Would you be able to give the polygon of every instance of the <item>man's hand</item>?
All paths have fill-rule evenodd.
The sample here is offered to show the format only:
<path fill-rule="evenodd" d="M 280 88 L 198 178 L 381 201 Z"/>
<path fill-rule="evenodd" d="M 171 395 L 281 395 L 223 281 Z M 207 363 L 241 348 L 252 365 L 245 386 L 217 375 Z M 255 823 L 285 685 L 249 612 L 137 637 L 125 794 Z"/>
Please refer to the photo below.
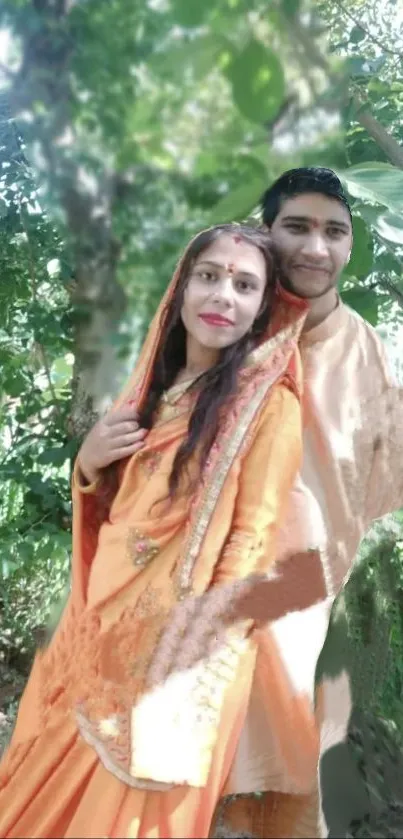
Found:
<path fill-rule="evenodd" d="M 221 585 L 213 586 L 200 596 L 187 598 L 176 606 L 164 619 L 164 624 L 147 678 L 147 687 L 151 688 L 163 682 L 170 672 L 183 670 L 193 666 L 213 649 L 225 641 L 228 628 L 251 621 L 250 632 L 295 611 L 306 609 L 326 599 L 327 591 L 322 562 L 319 550 L 309 550 L 290 556 L 276 566 L 276 574 L 271 578 L 264 574 L 256 574 Z"/>

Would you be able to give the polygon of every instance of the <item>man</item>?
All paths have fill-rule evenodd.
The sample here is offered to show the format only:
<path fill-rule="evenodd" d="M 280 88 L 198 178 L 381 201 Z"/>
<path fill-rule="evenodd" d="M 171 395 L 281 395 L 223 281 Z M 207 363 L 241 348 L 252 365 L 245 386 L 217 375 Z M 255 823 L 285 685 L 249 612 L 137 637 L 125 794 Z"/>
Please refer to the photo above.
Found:
<path fill-rule="evenodd" d="M 304 458 L 299 482 L 294 492 L 278 553 L 316 548 L 320 550 L 328 584 L 328 602 L 278 622 L 277 638 L 291 675 L 298 669 L 299 691 L 312 693 L 316 660 L 326 636 L 330 604 L 346 579 L 362 538 L 372 521 L 402 506 L 403 488 L 401 457 L 396 456 L 399 440 L 398 425 L 395 420 L 400 411 L 398 389 L 391 386 L 383 345 L 374 329 L 341 301 L 338 290 L 340 276 L 350 257 L 352 246 L 352 222 L 350 209 L 340 181 L 331 170 L 312 167 L 287 171 L 267 190 L 262 199 L 263 223 L 270 230 L 281 268 L 282 284 L 286 290 L 309 301 L 310 309 L 300 347 L 304 370 Z M 237 794 L 276 789 L 258 799 L 248 796 L 228 800 L 220 814 L 220 821 L 225 827 L 221 835 L 240 835 L 238 831 L 246 831 L 249 835 L 295 837 L 318 835 L 316 796 L 300 796 L 280 771 L 273 772 L 274 748 L 264 760 L 265 744 L 259 745 L 251 724 L 246 723 L 244 740 L 238 751 L 238 768 L 231 775 L 226 792 Z"/>
<path fill-rule="evenodd" d="M 300 347 L 304 369 L 305 390 L 304 403 L 304 457 L 302 481 L 319 504 L 325 525 L 331 577 L 335 594 L 339 590 L 350 569 L 362 537 L 373 520 L 400 507 L 402 500 L 402 477 L 390 439 L 385 436 L 387 417 L 381 415 L 380 409 L 392 385 L 383 345 L 375 330 L 355 312 L 343 304 L 338 293 L 339 276 L 350 258 L 352 246 L 352 226 L 350 209 L 339 179 L 331 170 L 311 167 L 288 171 L 263 196 L 263 222 L 270 230 L 280 261 L 284 286 L 296 295 L 308 300 L 310 309 Z M 389 477 L 383 488 L 377 485 L 373 479 L 378 467 Z"/>

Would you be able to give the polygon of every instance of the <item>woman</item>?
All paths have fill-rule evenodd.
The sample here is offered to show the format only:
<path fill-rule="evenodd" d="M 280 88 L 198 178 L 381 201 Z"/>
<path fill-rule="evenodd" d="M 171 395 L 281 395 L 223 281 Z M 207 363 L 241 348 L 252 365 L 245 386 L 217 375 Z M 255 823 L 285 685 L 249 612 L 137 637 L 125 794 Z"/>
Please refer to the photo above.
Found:
<path fill-rule="evenodd" d="M 0 770 L 0 835 L 4 837 L 207 837 L 215 807 L 224 787 L 246 714 L 256 652 L 250 621 L 234 624 L 220 647 L 208 649 L 200 660 L 170 678 L 169 651 L 162 661 L 154 656 L 167 616 L 180 600 L 271 567 L 276 530 L 300 461 L 300 415 L 297 344 L 307 304 L 275 290 L 271 245 L 265 234 L 244 226 L 224 225 L 202 232 L 189 244 L 151 326 L 133 378 L 112 411 L 93 428 L 80 449 L 73 481 L 73 561 L 71 594 L 63 618 L 48 648 L 38 653 L 20 708 L 13 739 Z M 145 691 L 154 679 L 155 691 Z"/>

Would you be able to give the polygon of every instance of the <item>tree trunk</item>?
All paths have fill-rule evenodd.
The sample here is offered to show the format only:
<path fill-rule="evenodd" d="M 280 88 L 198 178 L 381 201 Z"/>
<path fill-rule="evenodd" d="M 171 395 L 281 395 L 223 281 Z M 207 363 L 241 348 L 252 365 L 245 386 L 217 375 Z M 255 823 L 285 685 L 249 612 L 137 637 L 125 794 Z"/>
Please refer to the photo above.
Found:
<path fill-rule="evenodd" d="M 119 245 L 112 234 L 112 215 L 115 193 L 113 172 L 104 171 L 95 175 L 84 162 L 92 153 L 75 131 L 72 115 L 73 92 L 70 67 L 74 44 L 70 28 L 71 3 L 43 0 L 36 16 L 37 26 L 20 31 L 23 59 L 19 70 L 14 76 L 8 94 L 13 117 L 21 129 L 28 159 L 32 162 L 42 193 L 42 199 L 61 211 L 72 262 L 71 298 L 74 312 L 74 353 L 75 359 L 70 434 L 81 437 L 91 425 L 95 417 L 115 393 L 119 364 L 113 339 L 126 305 L 125 293 L 116 279 Z"/>

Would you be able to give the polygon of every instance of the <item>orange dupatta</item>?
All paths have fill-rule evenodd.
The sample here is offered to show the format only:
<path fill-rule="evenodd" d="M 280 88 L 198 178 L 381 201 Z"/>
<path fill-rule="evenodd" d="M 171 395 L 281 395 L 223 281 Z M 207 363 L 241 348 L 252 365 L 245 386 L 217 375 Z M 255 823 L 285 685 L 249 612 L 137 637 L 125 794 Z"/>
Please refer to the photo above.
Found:
<path fill-rule="evenodd" d="M 205 785 L 210 769 L 213 750 L 228 682 L 234 680 L 242 653 L 251 647 L 245 637 L 237 628 L 229 637 L 225 649 L 163 684 L 131 706 L 123 709 L 112 719 L 96 720 L 82 707 L 77 716 L 82 735 L 95 750 L 106 767 L 128 785 L 156 789 L 176 784 Z M 174 587 L 178 601 L 194 593 L 200 593 L 214 576 L 214 558 L 205 557 L 201 575 L 196 567 L 219 499 L 231 469 L 245 457 L 274 386 L 282 383 L 299 398 L 300 376 L 297 346 L 307 309 L 306 304 L 277 288 L 274 295 L 273 315 L 268 332 L 255 350 L 251 352 L 239 376 L 238 391 L 231 400 L 193 499 L 174 575 Z M 97 535 L 101 520 L 99 513 L 105 515 L 107 505 L 102 506 L 102 493 L 84 493 L 73 484 L 74 517 L 73 524 L 73 601 L 79 610 L 84 608 L 90 567 L 97 545 Z M 127 386 L 116 402 L 115 408 L 130 400 L 140 407 L 146 394 L 168 306 L 176 287 L 181 267 L 181 262 L 153 320 L 136 368 Z M 207 714 L 199 722 L 200 706 L 192 698 L 185 705 L 184 698 L 194 696 L 197 687 L 211 677 L 215 678 L 216 712 L 214 719 Z M 167 738 L 169 732 L 169 766 L 150 747 L 149 731 L 157 735 L 157 720 L 159 736 Z M 188 709 L 186 724 L 166 709 L 177 707 L 178 700 Z M 221 678 L 216 670 L 223 666 L 227 676 Z"/>

